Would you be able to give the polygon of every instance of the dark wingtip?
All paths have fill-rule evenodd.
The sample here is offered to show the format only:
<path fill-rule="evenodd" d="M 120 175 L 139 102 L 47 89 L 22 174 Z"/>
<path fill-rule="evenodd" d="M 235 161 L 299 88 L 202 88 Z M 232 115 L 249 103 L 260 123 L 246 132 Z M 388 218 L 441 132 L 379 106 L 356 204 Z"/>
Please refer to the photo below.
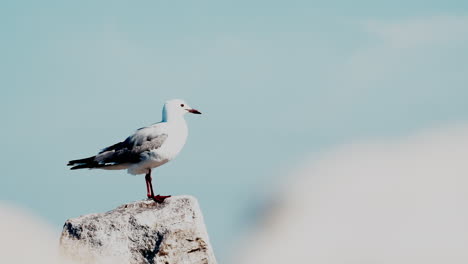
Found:
<path fill-rule="evenodd" d="M 94 161 L 95 156 L 93 156 L 91 157 L 82 159 L 72 160 L 68 162 L 67 166 L 72 166 L 76 165 L 81 166 L 79 165 L 93 163 Z"/>

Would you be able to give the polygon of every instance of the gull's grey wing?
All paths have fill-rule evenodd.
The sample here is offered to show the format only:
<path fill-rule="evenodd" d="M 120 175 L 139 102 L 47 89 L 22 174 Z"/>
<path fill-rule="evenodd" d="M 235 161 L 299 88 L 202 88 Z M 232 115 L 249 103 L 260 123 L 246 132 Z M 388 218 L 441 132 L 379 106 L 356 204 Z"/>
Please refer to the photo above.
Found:
<path fill-rule="evenodd" d="M 94 161 L 101 165 L 115 165 L 127 163 L 136 163 L 141 161 L 141 154 L 153 150 L 160 148 L 164 143 L 167 138 L 168 134 L 162 133 L 164 134 L 151 135 L 153 134 L 136 134 L 128 138 L 124 141 L 113 145 L 102 150 L 99 154 L 95 156 Z"/>
<path fill-rule="evenodd" d="M 159 126 L 159 127 L 152 126 L 140 129 L 134 134 L 126 139 L 126 140 L 105 148 L 95 156 L 87 158 L 69 161 L 68 166 L 74 166 L 70 169 L 95 168 L 100 168 L 122 164 L 137 163 L 141 160 L 143 154 L 149 151 L 157 149 L 163 145 L 169 135 L 164 132 L 163 127 Z"/>

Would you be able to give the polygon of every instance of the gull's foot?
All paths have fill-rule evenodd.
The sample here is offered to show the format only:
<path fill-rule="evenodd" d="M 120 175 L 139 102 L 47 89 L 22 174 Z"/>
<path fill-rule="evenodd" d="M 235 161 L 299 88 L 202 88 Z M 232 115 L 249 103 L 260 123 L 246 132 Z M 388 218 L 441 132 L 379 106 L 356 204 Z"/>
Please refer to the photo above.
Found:
<path fill-rule="evenodd" d="M 172 197 L 170 195 L 166 196 L 156 195 L 157 196 L 153 196 L 152 198 L 155 202 L 159 203 L 163 203 L 165 199 L 170 198 L 168 197 Z"/>

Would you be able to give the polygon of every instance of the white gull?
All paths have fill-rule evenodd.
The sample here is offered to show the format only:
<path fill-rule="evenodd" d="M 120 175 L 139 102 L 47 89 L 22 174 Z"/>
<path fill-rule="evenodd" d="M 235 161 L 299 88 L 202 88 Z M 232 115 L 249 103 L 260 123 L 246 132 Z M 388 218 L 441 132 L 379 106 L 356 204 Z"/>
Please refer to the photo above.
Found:
<path fill-rule="evenodd" d="M 166 102 L 163 108 L 162 115 L 162 121 L 147 127 L 140 128 L 132 135 L 125 140 L 103 149 L 97 155 L 87 158 L 69 161 L 68 166 L 72 166 L 72 170 L 85 168 L 92 169 L 101 169 L 114 170 L 127 169 L 129 173 L 134 175 L 141 174 L 146 174 L 145 178 L 147 189 L 147 196 L 158 202 L 162 202 L 167 196 L 154 195 L 151 174 L 152 169 L 160 166 L 175 158 L 184 146 L 188 135 L 188 129 L 184 117 L 185 113 L 202 114 L 197 110 L 192 108 L 182 100 L 178 99 L 174 99 Z"/>

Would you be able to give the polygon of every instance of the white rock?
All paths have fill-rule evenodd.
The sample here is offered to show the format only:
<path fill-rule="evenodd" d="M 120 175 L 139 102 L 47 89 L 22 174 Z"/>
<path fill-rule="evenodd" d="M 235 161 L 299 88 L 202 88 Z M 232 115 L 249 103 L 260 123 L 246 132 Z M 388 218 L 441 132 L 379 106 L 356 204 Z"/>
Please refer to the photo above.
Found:
<path fill-rule="evenodd" d="M 166 199 L 164 203 L 158 204 L 150 200 L 139 201 L 123 205 L 107 213 L 90 214 L 67 220 L 63 229 L 60 241 L 62 252 L 76 260 L 87 263 L 125 263 L 174 264 L 179 263 L 202 264 L 215 264 L 216 260 L 208 237 L 200 208 L 196 199 L 190 196 L 177 196 Z"/>

